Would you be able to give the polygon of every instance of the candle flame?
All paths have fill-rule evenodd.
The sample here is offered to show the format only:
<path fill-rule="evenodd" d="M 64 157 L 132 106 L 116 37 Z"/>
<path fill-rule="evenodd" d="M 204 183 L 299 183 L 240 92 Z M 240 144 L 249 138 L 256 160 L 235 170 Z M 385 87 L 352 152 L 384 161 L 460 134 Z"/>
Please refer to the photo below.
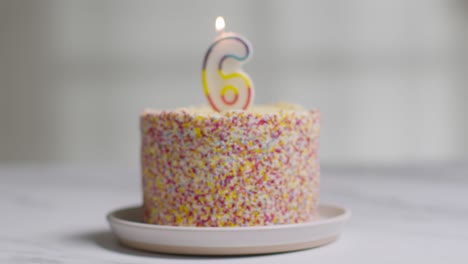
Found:
<path fill-rule="evenodd" d="M 216 19 L 215 25 L 217 33 L 218 32 L 220 32 L 224 30 L 225 26 L 225 22 L 223 18 L 224 17 L 218 16 Z"/>

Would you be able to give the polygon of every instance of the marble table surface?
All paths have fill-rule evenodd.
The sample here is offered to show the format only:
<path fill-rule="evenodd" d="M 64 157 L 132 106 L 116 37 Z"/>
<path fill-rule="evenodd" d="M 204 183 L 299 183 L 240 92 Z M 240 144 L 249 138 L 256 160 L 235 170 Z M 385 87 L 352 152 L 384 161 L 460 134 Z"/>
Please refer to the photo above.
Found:
<path fill-rule="evenodd" d="M 353 215 L 340 239 L 335 243 L 314 249 L 288 253 L 245 257 L 195 257 L 148 253 L 126 248 L 116 242 L 105 219 L 106 213 L 113 209 L 141 203 L 139 172 L 137 168 L 76 166 L 0 165 L 0 263 L 130 263 L 321 263 L 468 263 L 468 165 L 432 166 L 412 166 L 401 168 L 342 168 L 322 166 L 322 202 L 335 203 L 352 209 Z"/>

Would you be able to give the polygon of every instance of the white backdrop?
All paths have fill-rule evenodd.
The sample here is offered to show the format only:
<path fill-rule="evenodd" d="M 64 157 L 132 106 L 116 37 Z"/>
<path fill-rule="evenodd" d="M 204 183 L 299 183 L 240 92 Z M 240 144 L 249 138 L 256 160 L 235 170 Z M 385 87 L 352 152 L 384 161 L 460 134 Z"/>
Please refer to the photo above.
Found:
<path fill-rule="evenodd" d="M 215 37 L 214 24 L 216 16 L 224 15 L 229 30 L 238 32 L 249 38 L 254 47 L 255 55 L 245 68 L 256 84 L 257 103 L 288 101 L 322 109 L 323 123 L 320 151 L 323 163 L 344 164 L 393 164 L 460 161 L 467 158 L 468 107 L 465 102 L 468 97 L 467 87 L 468 1 L 418 0 L 384 0 L 249 1 L 234 1 L 0 1 L 0 162 L 54 162 L 77 163 L 116 162 L 132 165 L 138 164 L 139 147 L 138 115 L 145 107 L 168 108 L 206 103 L 202 91 L 200 76 L 202 58 L 211 40 Z"/>

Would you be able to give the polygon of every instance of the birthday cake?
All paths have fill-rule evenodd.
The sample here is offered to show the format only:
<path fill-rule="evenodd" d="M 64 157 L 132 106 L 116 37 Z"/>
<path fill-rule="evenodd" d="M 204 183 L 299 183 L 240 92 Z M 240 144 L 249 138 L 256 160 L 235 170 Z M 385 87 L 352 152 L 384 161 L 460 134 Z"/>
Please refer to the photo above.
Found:
<path fill-rule="evenodd" d="M 317 153 L 320 124 L 320 114 L 318 110 L 309 111 L 294 105 L 280 104 L 276 105 L 253 107 L 249 110 L 227 111 L 220 113 L 207 108 L 178 109 L 171 111 L 146 110 L 141 116 L 142 150 L 142 167 L 144 198 L 144 222 L 152 224 L 186 226 L 250 226 L 299 223 L 315 220 L 317 213 L 317 201 L 319 194 L 319 165 Z"/>
<path fill-rule="evenodd" d="M 202 70 L 202 84 L 210 107 L 184 108 L 169 111 L 145 110 L 140 117 L 142 140 L 141 156 L 143 185 L 143 218 L 146 223 L 161 225 L 206 227 L 253 226 L 300 223 L 314 220 L 317 216 L 317 202 L 319 194 L 319 166 L 317 154 L 320 125 L 320 114 L 318 110 L 307 110 L 297 105 L 285 104 L 253 106 L 254 90 L 249 76 L 242 71 L 241 66 L 251 57 L 252 49 L 247 39 L 236 33 L 224 32 L 224 21 L 218 17 L 216 24 L 221 33 L 210 46 L 204 58 Z"/>

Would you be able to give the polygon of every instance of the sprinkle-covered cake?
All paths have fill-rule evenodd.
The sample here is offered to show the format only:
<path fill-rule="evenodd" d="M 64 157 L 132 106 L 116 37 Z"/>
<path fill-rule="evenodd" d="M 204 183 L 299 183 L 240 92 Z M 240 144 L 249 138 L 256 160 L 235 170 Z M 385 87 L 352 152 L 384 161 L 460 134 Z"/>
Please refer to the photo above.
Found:
<path fill-rule="evenodd" d="M 318 110 L 306 110 L 299 106 L 286 104 L 279 104 L 267 106 L 253 106 L 246 110 L 229 110 L 218 112 L 206 107 L 196 108 L 183 108 L 170 111 L 146 110 L 141 114 L 142 147 L 141 152 L 144 201 L 144 222 L 161 225 L 210 227 L 239 226 L 251 226 L 298 223 L 312 221 L 316 218 L 317 203 L 319 195 L 319 180 L 318 141 L 320 129 L 320 114 Z"/>

